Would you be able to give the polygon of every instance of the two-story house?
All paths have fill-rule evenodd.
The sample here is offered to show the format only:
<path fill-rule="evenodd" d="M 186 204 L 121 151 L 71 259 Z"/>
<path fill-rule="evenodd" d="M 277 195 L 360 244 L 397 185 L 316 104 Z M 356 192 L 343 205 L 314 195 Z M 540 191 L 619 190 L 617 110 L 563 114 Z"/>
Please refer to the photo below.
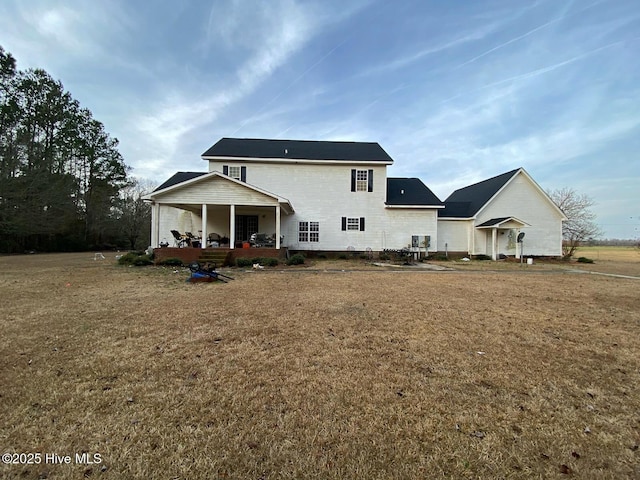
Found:
<path fill-rule="evenodd" d="M 488 204 L 503 204 L 499 216 L 477 223 L 478 204 L 462 212 L 461 204 L 465 204 L 464 193 L 448 202 L 441 202 L 422 181 L 416 178 L 387 178 L 387 167 L 394 162 L 378 143 L 223 138 L 202 154 L 202 159 L 208 162 L 208 172 L 178 172 L 145 198 L 152 203 L 152 225 L 151 246 L 173 242 L 172 230 L 193 232 L 205 240 L 213 233 L 230 239 L 229 248 L 237 248 L 247 242 L 253 233 L 264 233 L 275 237 L 275 248 L 287 247 L 293 250 L 338 251 L 360 251 L 408 248 L 425 253 L 443 250 L 438 231 L 440 223 L 444 226 L 451 251 L 473 254 L 484 253 L 496 257 L 501 245 L 496 238 L 509 232 L 509 239 L 522 228 L 536 228 L 519 208 L 518 217 L 509 212 L 508 203 L 496 201 L 496 195 L 503 195 L 495 187 L 499 182 L 490 182 L 493 195 L 482 199 Z M 543 215 L 552 210 L 552 235 L 544 234 L 550 245 L 531 255 L 560 255 L 561 237 L 556 238 L 561 228 L 562 214 L 522 168 L 508 174 L 500 185 L 519 183 L 510 178 L 522 175 L 534 188 L 526 192 L 525 205 L 544 204 Z M 469 241 L 481 237 L 486 241 L 480 248 L 480 240 Z M 485 208 L 485 214 L 496 209 Z"/>

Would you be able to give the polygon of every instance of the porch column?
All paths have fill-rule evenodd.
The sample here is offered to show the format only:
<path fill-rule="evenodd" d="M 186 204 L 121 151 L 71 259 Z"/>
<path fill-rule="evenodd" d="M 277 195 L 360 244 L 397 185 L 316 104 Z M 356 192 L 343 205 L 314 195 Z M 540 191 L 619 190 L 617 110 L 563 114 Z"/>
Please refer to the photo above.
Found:
<path fill-rule="evenodd" d="M 229 238 L 230 244 L 229 243 L 230 249 L 235 249 L 235 205 L 231 203 L 230 208 L 230 240 Z"/>
<path fill-rule="evenodd" d="M 203 249 L 207 247 L 207 235 L 208 237 L 207 228 L 207 206 L 206 204 L 202 204 L 202 221 L 201 248 L 204 248 Z"/>
<path fill-rule="evenodd" d="M 281 227 L 280 223 L 281 221 L 281 211 L 279 203 L 277 204 L 275 208 L 275 219 L 276 233 L 275 245 L 276 249 L 280 249 L 280 245 Z"/>
<path fill-rule="evenodd" d="M 497 243 L 497 228 L 492 228 L 492 260 L 497 260 L 496 241 Z"/>
<path fill-rule="evenodd" d="M 150 247 L 155 248 L 159 246 L 159 204 L 155 200 L 152 204 L 152 208 L 151 235 L 151 242 Z"/>

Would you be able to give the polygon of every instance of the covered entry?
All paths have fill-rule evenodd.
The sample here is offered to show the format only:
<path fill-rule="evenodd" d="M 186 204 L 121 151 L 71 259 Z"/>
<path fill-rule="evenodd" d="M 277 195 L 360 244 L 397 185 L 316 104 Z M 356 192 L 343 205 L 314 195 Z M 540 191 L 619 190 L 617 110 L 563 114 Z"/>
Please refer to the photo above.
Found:
<path fill-rule="evenodd" d="M 233 249 L 237 242 L 246 242 L 252 233 L 264 232 L 276 237 L 276 248 L 280 248 L 281 216 L 294 214 L 293 207 L 287 199 L 247 184 L 218 172 L 203 173 L 184 180 L 184 172 L 175 175 L 153 192 L 144 198 L 152 204 L 152 221 L 151 246 L 155 248 L 172 237 L 171 230 L 178 230 L 190 228 L 193 233 L 202 238 L 201 247 L 206 248 L 209 234 L 214 233 L 229 239 L 229 248 Z"/>
<path fill-rule="evenodd" d="M 531 226 L 515 217 L 500 217 L 488 220 L 475 227 L 480 231 L 483 231 L 485 235 L 485 254 L 489 256 L 494 260 L 497 260 L 500 253 L 507 255 L 515 255 L 517 258 L 520 254 L 520 245 L 517 241 L 517 236 L 522 228 Z"/>

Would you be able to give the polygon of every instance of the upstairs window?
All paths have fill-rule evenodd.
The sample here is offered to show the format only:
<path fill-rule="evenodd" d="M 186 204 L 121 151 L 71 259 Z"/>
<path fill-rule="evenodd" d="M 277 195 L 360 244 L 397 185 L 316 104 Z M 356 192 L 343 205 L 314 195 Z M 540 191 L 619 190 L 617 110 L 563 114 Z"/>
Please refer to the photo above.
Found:
<path fill-rule="evenodd" d="M 238 166 L 230 166 L 228 176 L 237 180 L 241 180 L 241 168 Z"/>
<path fill-rule="evenodd" d="M 246 166 L 223 165 L 223 174 L 240 181 L 246 182 Z"/>
<path fill-rule="evenodd" d="M 351 192 L 373 192 L 373 169 L 363 170 L 351 169 Z"/>

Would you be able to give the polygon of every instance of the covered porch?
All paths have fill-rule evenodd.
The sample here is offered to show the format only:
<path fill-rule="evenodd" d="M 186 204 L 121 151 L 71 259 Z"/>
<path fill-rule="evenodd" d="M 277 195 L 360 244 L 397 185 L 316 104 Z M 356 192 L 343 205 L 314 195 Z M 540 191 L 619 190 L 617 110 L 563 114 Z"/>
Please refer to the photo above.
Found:
<path fill-rule="evenodd" d="M 521 245 L 517 240 L 519 234 L 522 228 L 529 227 L 530 225 L 515 217 L 501 217 L 499 218 L 493 218 L 482 223 L 476 226 L 476 230 L 484 233 L 484 254 L 490 256 L 492 260 L 497 260 L 500 254 L 511 255 L 519 257 L 521 253 Z"/>
<path fill-rule="evenodd" d="M 290 215 L 294 213 L 293 207 L 288 200 L 217 172 L 211 172 L 189 180 L 158 189 L 144 198 L 152 204 L 151 247 L 163 247 L 197 246 L 202 249 L 213 247 L 242 248 L 250 239 L 252 234 L 259 233 L 273 238 L 272 247 L 278 250 L 281 246 L 282 215 Z M 191 241 L 179 242 L 176 233 L 182 236 L 191 235 Z"/>

